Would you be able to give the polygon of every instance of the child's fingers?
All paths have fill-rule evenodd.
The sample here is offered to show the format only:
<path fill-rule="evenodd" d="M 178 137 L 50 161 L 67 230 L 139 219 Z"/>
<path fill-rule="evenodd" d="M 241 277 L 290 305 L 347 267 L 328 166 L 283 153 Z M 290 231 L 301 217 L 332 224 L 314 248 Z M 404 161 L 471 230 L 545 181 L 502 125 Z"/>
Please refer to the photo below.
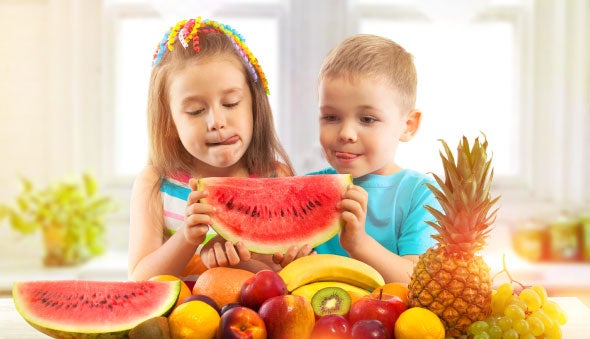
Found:
<path fill-rule="evenodd" d="M 198 203 L 188 204 L 185 211 L 185 215 L 187 218 L 192 215 L 210 215 L 214 213 L 215 209 L 212 205 Z"/>
<path fill-rule="evenodd" d="M 340 207 L 342 211 L 347 211 L 359 217 L 366 213 L 366 205 L 363 206 L 360 202 L 350 199 L 345 199 L 340 202 Z"/>
<path fill-rule="evenodd" d="M 198 190 L 198 179 L 194 178 L 190 178 L 189 181 L 189 186 L 191 190 L 196 191 Z"/>
<path fill-rule="evenodd" d="M 296 257 L 297 258 L 303 257 L 308 255 L 311 253 L 313 249 L 308 244 L 304 244 L 306 245 L 302 246 Z"/>
<path fill-rule="evenodd" d="M 298 253 L 299 253 L 299 248 L 296 246 L 291 246 L 283 255 L 283 257 L 281 261 L 281 266 L 283 266 L 283 267 L 287 264 L 291 262 L 296 258 Z"/>
<path fill-rule="evenodd" d="M 225 257 L 227 258 L 229 265 L 234 266 L 232 265 L 237 265 L 240 261 L 240 257 L 237 252 L 236 249 L 232 243 L 228 241 L 227 240 L 224 244 L 225 248 Z"/>
<path fill-rule="evenodd" d="M 283 262 L 284 257 L 282 253 L 275 253 L 274 255 L 273 253 L 272 259 L 275 264 L 281 264 L 282 260 Z"/>
<path fill-rule="evenodd" d="M 237 242 L 235 246 L 237 250 L 237 252 L 241 261 L 246 261 L 250 259 L 251 257 L 251 252 L 246 247 L 243 242 L 239 241 L 240 242 Z"/>
<path fill-rule="evenodd" d="M 354 185 L 350 185 L 348 190 L 344 193 L 343 198 L 344 199 L 350 199 L 355 201 L 359 203 L 363 209 L 366 209 L 366 207 L 368 200 L 368 195 L 366 191 L 360 187 Z"/>
<path fill-rule="evenodd" d="M 217 266 L 228 266 L 229 263 L 225 253 L 224 248 L 222 244 L 218 242 L 216 242 L 212 248 L 213 252 L 213 256 L 215 259 Z"/>
<path fill-rule="evenodd" d="M 210 225 L 212 221 L 210 216 L 206 214 L 200 213 L 188 214 L 187 212 L 187 216 L 185 218 L 185 224 L 188 225 L 192 226 L 199 225 Z"/>
<path fill-rule="evenodd" d="M 193 204 L 199 202 L 199 200 L 208 196 L 208 192 L 207 191 L 203 191 L 195 190 L 191 192 L 190 192 L 187 199 L 187 204 Z"/>
<path fill-rule="evenodd" d="M 204 239 L 207 232 L 209 228 L 207 225 L 199 225 L 197 226 L 187 227 L 185 234 L 186 238 L 191 242 L 196 244 L 200 244 Z"/>
<path fill-rule="evenodd" d="M 347 227 L 349 225 L 354 225 L 358 224 L 358 220 L 357 216 L 353 213 L 349 211 L 344 211 L 341 216 L 342 219 Z"/>

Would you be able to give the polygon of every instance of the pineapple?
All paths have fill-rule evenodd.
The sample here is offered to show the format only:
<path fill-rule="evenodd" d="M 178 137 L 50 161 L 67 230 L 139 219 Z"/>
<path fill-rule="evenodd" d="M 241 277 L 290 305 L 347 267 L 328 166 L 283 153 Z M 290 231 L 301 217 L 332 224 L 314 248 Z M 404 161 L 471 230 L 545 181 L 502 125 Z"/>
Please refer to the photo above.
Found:
<path fill-rule="evenodd" d="M 444 168 L 445 180 L 433 175 L 440 188 L 427 184 L 441 205 L 441 211 L 429 206 L 424 206 L 436 218 L 436 222 L 427 222 L 438 231 L 433 237 L 438 243 L 421 255 L 414 269 L 409 286 L 409 307 L 425 307 L 436 313 L 445 325 L 447 337 L 456 337 L 466 334 L 468 326 L 473 322 L 486 318 L 491 312 L 491 286 L 490 269 L 481 256 L 475 254 L 485 246 L 485 241 L 491 230 L 490 226 L 495 220 L 497 209 L 490 211 L 499 198 L 490 198 L 490 188 L 493 176 L 491 161 L 486 152 L 488 143 L 484 136 L 483 144 L 476 138 L 471 150 L 467 138 L 463 137 L 459 144 L 456 164 L 452 153 L 445 141 L 441 139 L 446 155 L 440 152 Z"/>

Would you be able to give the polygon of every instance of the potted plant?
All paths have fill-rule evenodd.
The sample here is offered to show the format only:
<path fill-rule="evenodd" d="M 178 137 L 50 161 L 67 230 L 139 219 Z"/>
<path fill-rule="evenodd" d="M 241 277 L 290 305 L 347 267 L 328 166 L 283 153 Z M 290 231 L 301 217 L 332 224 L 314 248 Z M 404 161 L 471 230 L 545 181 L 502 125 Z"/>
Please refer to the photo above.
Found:
<path fill-rule="evenodd" d="M 45 187 L 36 188 L 32 182 L 26 178 L 21 178 L 22 190 L 16 197 L 14 205 L 0 204 L 0 221 L 6 218 L 13 229 L 24 234 L 30 234 L 41 231 L 45 249 L 44 264 L 48 266 L 64 266 L 80 264 L 95 256 L 105 252 L 105 219 L 107 215 L 115 210 L 115 204 L 110 197 L 98 194 L 97 189 L 97 183 L 94 177 L 88 173 L 84 173 L 75 179 L 63 179 Z"/>

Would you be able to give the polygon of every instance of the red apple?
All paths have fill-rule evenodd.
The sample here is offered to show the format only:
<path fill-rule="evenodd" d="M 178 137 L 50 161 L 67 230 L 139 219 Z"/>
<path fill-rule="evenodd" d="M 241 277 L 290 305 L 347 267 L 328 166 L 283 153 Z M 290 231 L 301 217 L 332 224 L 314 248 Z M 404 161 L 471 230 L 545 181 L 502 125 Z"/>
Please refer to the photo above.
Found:
<path fill-rule="evenodd" d="M 264 321 L 267 329 L 268 338 L 279 339 L 294 339 L 309 338 L 314 327 L 315 321 L 315 314 L 310 304 L 305 297 L 295 295 L 287 294 L 269 298 L 261 305 L 258 312 Z"/>
<path fill-rule="evenodd" d="M 381 299 L 389 302 L 394 304 L 398 312 L 398 315 L 404 312 L 407 308 L 407 304 L 398 296 L 390 294 L 385 293 L 381 290 L 379 294 L 373 295 L 372 296 L 376 299 Z"/>
<path fill-rule="evenodd" d="M 285 282 L 279 274 L 271 270 L 261 270 L 244 282 L 242 286 L 240 295 L 241 299 L 241 304 L 254 310 L 258 310 L 264 301 L 272 297 L 288 294 Z"/>
<path fill-rule="evenodd" d="M 354 323 L 351 329 L 351 337 L 355 339 L 388 339 L 392 338 L 391 334 L 390 334 L 385 326 L 381 321 L 373 319 L 364 319 L 358 321 Z"/>
<path fill-rule="evenodd" d="M 241 306 L 236 306 L 223 313 L 221 317 L 217 333 L 217 338 L 232 339 L 267 339 L 267 333 L 265 324 L 263 320 L 257 312 L 249 308 Z"/>
<path fill-rule="evenodd" d="M 360 297 L 355 303 L 351 305 L 348 316 L 349 321 L 353 326 L 357 321 L 370 319 L 379 320 L 386 328 L 390 334 L 394 334 L 395 323 L 403 310 L 406 306 L 400 298 L 396 296 L 392 296 L 388 299 L 381 299 L 370 296 Z"/>
<path fill-rule="evenodd" d="M 346 318 L 341 315 L 335 314 L 331 314 L 320 317 L 316 320 L 314 328 L 312 332 L 311 338 L 318 339 L 347 339 L 351 338 L 350 329 L 351 327 L 349 322 Z"/>

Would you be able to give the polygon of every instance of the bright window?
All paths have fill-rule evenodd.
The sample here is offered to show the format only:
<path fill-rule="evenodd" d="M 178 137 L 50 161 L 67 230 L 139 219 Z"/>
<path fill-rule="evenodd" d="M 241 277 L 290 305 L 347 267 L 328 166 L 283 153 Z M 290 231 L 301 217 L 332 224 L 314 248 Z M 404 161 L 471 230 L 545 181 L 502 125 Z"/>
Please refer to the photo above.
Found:
<path fill-rule="evenodd" d="M 413 55 L 418 73 L 418 87 L 417 106 L 423 113 L 422 125 L 416 137 L 408 143 L 401 144 L 397 157 L 398 162 L 403 166 L 426 172 L 442 168 L 438 154 L 441 145 L 438 139 L 445 139 L 453 150 L 462 135 L 466 135 L 470 140 L 484 132 L 496 151 L 494 155 L 495 171 L 498 176 L 513 176 L 520 169 L 518 164 L 520 117 L 517 112 L 518 102 L 515 64 L 514 33 L 512 25 L 507 22 L 493 22 L 452 25 L 419 21 L 372 20 L 361 20 L 360 31 L 385 36 L 397 42 Z"/>

